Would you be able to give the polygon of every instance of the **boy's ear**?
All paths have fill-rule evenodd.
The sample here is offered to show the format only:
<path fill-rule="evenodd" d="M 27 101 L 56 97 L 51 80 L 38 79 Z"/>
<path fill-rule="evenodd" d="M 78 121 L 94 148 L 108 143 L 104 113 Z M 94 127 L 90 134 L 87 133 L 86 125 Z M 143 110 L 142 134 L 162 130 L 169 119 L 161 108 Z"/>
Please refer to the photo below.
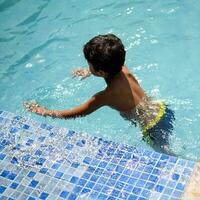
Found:
<path fill-rule="evenodd" d="M 99 71 L 97 72 L 99 76 L 104 77 L 105 77 L 107 73 L 101 70 L 97 70 Z"/>

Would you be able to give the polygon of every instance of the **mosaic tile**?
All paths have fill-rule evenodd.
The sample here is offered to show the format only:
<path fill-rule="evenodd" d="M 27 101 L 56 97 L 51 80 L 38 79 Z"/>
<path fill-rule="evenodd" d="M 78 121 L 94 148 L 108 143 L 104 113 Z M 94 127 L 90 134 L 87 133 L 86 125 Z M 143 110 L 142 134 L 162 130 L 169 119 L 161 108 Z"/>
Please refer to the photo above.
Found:
<path fill-rule="evenodd" d="M 194 168 L 195 162 L 182 159 L 148 150 L 142 149 L 127 145 L 104 140 L 102 138 L 92 137 L 86 134 L 79 133 L 60 127 L 55 127 L 45 123 L 41 123 L 4 111 L 0 111 L 0 117 L 0 199 L 27 199 L 31 200 L 38 199 L 67 199 L 71 200 L 92 199 L 113 200 L 126 199 L 131 200 L 135 199 L 139 200 L 156 199 L 165 200 L 180 199 L 186 184 Z M 1 129 L 5 130 L 2 134 Z"/>

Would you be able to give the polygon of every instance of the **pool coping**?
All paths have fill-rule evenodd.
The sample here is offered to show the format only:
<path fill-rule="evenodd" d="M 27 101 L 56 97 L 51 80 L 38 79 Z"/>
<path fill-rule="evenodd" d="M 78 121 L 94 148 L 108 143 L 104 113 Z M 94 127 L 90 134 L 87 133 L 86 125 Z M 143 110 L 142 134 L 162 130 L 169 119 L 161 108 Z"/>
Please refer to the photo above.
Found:
<path fill-rule="evenodd" d="M 184 192 L 182 198 L 182 200 L 199 200 L 200 198 L 200 160 L 196 165 L 189 180 L 187 184 Z"/>

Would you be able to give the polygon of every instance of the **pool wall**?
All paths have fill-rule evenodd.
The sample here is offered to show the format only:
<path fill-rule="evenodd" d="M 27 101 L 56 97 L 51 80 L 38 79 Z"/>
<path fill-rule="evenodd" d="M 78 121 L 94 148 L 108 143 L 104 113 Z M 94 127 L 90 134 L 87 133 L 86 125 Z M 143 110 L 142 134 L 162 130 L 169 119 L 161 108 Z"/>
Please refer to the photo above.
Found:
<path fill-rule="evenodd" d="M 182 198 L 187 199 L 186 191 L 189 192 L 188 187 L 195 187 L 195 185 L 191 186 L 194 182 L 190 180 L 191 175 L 195 176 L 197 167 L 196 162 L 159 153 L 131 146 L 125 144 L 121 144 L 88 135 L 84 133 L 77 133 L 68 129 L 37 122 L 33 120 L 4 111 L 0 111 L 0 199 L 19 199 L 21 200 L 26 199 L 30 200 L 39 199 L 49 199 L 90 200 L 94 199 L 107 200 L 123 199 L 134 200 L 158 200 L 177 200 Z"/>

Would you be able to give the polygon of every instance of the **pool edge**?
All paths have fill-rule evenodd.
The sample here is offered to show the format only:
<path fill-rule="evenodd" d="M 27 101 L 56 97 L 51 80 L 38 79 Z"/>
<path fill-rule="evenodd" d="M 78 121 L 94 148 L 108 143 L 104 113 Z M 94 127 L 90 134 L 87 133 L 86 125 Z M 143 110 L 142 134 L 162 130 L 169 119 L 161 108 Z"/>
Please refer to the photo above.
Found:
<path fill-rule="evenodd" d="M 189 179 L 185 189 L 181 200 L 200 200 L 200 161 L 198 161 L 194 168 L 194 169 L 191 175 L 190 179 Z M 199 188 L 198 186 L 199 184 Z"/>

